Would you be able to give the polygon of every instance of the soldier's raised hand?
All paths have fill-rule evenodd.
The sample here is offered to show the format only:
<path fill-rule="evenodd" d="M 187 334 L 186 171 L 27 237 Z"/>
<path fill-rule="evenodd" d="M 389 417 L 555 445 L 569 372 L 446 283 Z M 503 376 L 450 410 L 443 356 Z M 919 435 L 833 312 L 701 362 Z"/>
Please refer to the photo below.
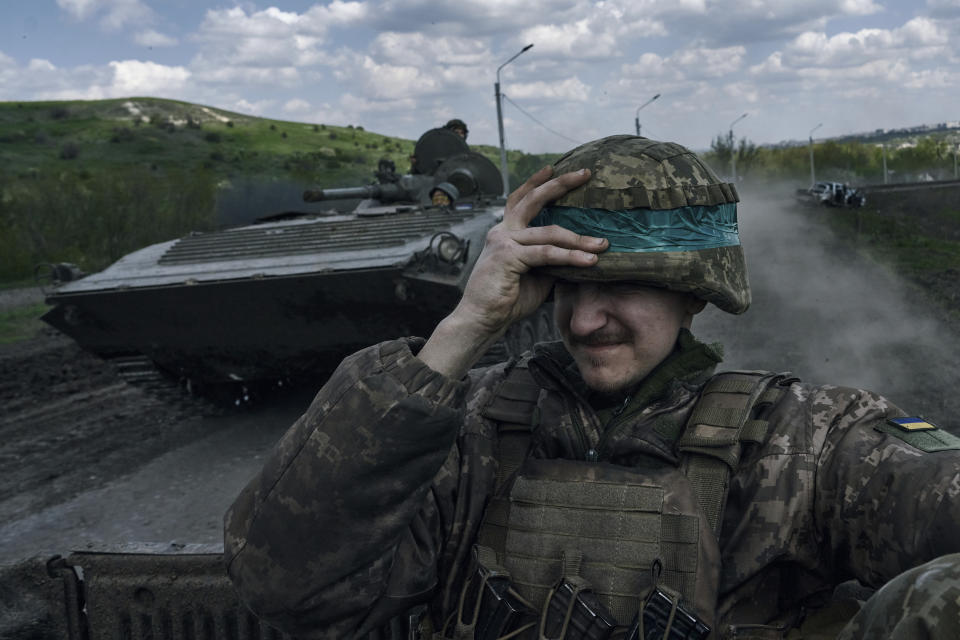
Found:
<path fill-rule="evenodd" d="M 452 313 L 439 324 L 418 356 L 433 368 L 452 377 L 460 377 L 472 366 L 493 342 L 503 335 L 512 323 L 532 313 L 546 298 L 554 281 L 553 277 L 531 270 L 541 266 L 592 266 L 608 245 L 605 239 L 580 235 L 558 226 L 532 227 L 527 226 L 544 206 L 589 180 L 589 170 L 552 177 L 552 167 L 546 167 L 535 174 L 509 196 L 505 208 L 503 220 L 488 232 L 484 248 L 474 267 L 460 302 Z"/>

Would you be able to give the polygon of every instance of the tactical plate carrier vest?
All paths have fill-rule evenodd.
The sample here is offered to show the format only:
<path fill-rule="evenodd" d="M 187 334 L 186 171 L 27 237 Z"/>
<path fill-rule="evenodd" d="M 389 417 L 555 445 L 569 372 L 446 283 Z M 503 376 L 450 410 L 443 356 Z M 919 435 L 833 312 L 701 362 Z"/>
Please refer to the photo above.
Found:
<path fill-rule="evenodd" d="M 627 625 L 652 587 L 665 588 L 687 603 L 706 624 L 714 626 L 720 564 L 718 540 L 730 472 L 738 467 L 743 442 L 763 442 L 769 423 L 755 417 L 778 400 L 784 384 L 796 379 L 784 374 L 740 371 L 717 374 L 705 384 L 677 444 L 681 455 L 681 467 L 651 457 L 636 467 L 562 459 L 545 460 L 527 457 L 527 451 L 539 420 L 538 401 L 541 391 L 522 360 L 509 372 L 482 414 L 498 423 L 498 469 L 495 491 L 487 507 L 478 537 L 479 555 L 496 564 L 498 572 L 507 573 L 516 592 L 535 608 L 543 608 L 561 579 L 572 579 L 578 584 L 586 584 L 621 625 Z"/>

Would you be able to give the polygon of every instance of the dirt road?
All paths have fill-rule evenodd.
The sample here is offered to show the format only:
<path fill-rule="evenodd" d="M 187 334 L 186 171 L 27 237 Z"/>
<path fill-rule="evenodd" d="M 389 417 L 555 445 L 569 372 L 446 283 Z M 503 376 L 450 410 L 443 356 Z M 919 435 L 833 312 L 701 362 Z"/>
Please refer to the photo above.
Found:
<path fill-rule="evenodd" d="M 241 486 L 254 473 L 263 454 L 306 406 L 312 394 L 289 394 L 268 405 L 206 416 L 196 412 L 197 404 L 173 405 L 122 381 L 103 361 L 82 351 L 70 339 L 46 331 L 32 341 L 0 347 L 0 468 L 4 468 L 0 489 L 0 564 L 35 554 L 60 553 L 93 544 L 133 541 L 217 542 L 220 538 L 220 517 Z"/>

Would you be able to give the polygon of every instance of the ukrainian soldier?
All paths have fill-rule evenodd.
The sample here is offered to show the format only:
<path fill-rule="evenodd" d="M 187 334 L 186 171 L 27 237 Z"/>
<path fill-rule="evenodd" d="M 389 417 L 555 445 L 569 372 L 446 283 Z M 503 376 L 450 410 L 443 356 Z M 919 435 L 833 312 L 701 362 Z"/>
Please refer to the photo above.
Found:
<path fill-rule="evenodd" d="M 444 128 L 454 132 L 466 141 L 468 134 L 468 128 L 464 121 L 459 119 L 450 119 L 444 126 Z"/>
<path fill-rule="evenodd" d="M 822 626 L 838 609 L 825 607 L 837 585 L 853 579 L 872 589 L 889 582 L 846 627 L 843 638 L 959 637 L 956 552 L 960 549 L 960 440 L 868 391 L 806 384 L 785 373 L 714 371 L 722 358 L 718 347 L 698 342 L 691 332 L 693 318 L 708 302 L 735 315 L 748 309 L 750 294 L 736 220 L 737 192 L 683 146 L 617 135 L 580 146 L 534 176 L 508 198 L 502 223 L 492 229 L 459 305 L 426 339 L 406 338 L 375 345 L 346 359 L 224 518 L 228 572 L 248 606 L 270 623 L 301 637 L 346 638 L 395 633 L 426 605 L 412 625 L 439 638 L 832 638 L 857 607 L 843 611 L 840 624 Z M 511 324 L 535 311 L 552 292 L 561 342 L 541 344 L 523 358 L 484 369 L 471 368 Z"/>

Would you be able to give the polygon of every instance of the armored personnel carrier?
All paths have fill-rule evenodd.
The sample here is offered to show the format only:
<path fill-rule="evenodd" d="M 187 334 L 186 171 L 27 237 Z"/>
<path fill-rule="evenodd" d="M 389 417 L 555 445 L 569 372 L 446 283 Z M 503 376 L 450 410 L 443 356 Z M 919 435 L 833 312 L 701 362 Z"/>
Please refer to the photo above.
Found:
<path fill-rule="evenodd" d="M 103 271 L 59 284 L 46 298 L 53 307 L 42 320 L 70 336 L 86 349 L 116 363 L 129 380 L 156 375 L 156 369 L 198 391 L 233 382 L 245 385 L 327 375 L 346 354 L 382 340 L 403 335 L 426 335 L 455 306 L 485 240 L 486 231 L 503 216 L 501 173 L 489 159 L 470 150 L 460 137 L 446 129 L 432 129 L 418 139 L 411 173 L 399 175 L 390 161 L 381 159 L 375 183 L 356 187 L 306 191 L 307 211 L 272 215 L 250 225 L 191 235 L 134 251 Z M 521 350 L 550 329 L 544 312 L 510 333 L 507 351 Z M 72 270 L 59 268 L 57 274 L 72 274 Z"/>

